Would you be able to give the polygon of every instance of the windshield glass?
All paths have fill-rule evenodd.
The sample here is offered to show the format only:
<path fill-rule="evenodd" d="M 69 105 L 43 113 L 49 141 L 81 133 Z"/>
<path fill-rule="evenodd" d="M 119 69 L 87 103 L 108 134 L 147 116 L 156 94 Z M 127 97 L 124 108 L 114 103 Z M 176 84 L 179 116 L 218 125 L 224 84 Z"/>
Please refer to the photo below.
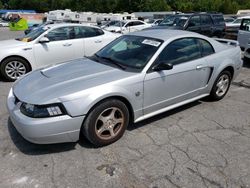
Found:
<path fill-rule="evenodd" d="M 111 43 L 95 54 L 95 57 L 99 58 L 103 60 L 109 60 L 108 64 L 109 63 L 114 64 L 121 66 L 125 69 L 133 69 L 137 71 L 141 71 L 152 57 L 157 50 L 159 48 L 163 41 L 156 39 L 147 37 L 137 36 L 132 36 L 126 35 L 117 39 Z"/>
<path fill-rule="evenodd" d="M 163 20 L 159 25 L 160 26 L 178 26 L 183 27 L 190 16 L 188 15 L 172 15 L 174 16 L 170 16 Z"/>
<path fill-rule="evenodd" d="M 37 38 L 47 30 L 46 28 L 42 27 L 38 27 L 38 28 L 33 30 L 29 33 L 23 37 L 15 39 L 17 40 L 25 42 L 30 42 L 36 39 Z"/>
<path fill-rule="evenodd" d="M 237 20 L 233 21 L 233 23 L 241 23 L 242 19 L 235 19 Z"/>
<path fill-rule="evenodd" d="M 123 27 L 125 24 L 125 22 L 120 21 L 114 24 L 112 25 L 114 26 Z"/>

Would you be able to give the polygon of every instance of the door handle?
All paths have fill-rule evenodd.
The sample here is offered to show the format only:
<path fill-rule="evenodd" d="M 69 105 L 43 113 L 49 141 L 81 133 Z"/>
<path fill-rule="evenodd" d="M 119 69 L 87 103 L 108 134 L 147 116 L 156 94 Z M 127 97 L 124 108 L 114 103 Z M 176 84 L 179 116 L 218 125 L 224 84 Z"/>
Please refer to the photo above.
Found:
<path fill-rule="evenodd" d="M 71 43 L 65 43 L 67 44 L 63 44 L 63 46 L 68 47 L 72 45 Z"/>
<path fill-rule="evenodd" d="M 199 70 L 200 70 L 207 67 L 208 66 L 198 65 L 197 65 L 196 69 Z"/>
<path fill-rule="evenodd" d="M 96 40 L 95 43 L 101 43 L 103 41 L 101 40 Z"/>

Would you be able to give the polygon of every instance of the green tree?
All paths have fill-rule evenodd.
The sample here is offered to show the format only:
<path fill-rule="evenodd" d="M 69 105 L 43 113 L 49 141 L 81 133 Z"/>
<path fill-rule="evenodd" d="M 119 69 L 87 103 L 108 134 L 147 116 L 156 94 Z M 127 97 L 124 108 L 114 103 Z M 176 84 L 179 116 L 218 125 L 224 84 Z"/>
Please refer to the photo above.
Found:
<path fill-rule="evenodd" d="M 0 0 L 0 8 L 4 7 L 12 9 L 34 9 L 39 12 L 43 12 L 51 10 L 60 9 L 70 9 L 74 11 L 84 11 L 107 12 L 124 12 L 147 11 L 165 11 L 172 10 L 185 12 L 196 11 L 217 11 L 225 13 L 236 13 L 238 9 L 250 9 L 250 0 L 21 0 Z"/>

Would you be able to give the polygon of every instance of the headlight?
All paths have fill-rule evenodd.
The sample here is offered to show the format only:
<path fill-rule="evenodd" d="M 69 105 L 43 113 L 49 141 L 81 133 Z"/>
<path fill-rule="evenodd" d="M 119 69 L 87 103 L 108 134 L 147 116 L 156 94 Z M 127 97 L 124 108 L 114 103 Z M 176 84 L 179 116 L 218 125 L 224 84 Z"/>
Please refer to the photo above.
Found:
<path fill-rule="evenodd" d="M 63 115 L 67 114 L 66 113 L 66 111 L 63 105 L 59 103 L 55 104 L 45 105 L 36 105 L 24 103 L 22 103 L 20 107 L 20 111 L 25 115 L 29 117 L 36 118 L 40 118 L 53 117 Z"/>

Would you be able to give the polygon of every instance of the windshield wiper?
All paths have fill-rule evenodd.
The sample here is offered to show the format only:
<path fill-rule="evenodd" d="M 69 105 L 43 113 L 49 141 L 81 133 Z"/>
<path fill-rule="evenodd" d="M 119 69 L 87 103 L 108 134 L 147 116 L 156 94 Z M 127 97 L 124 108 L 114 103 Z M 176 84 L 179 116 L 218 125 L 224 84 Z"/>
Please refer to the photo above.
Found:
<path fill-rule="evenodd" d="M 113 59 L 109 57 L 101 56 L 100 56 L 96 54 L 95 55 L 96 57 L 102 59 L 107 60 L 111 62 L 117 66 L 118 67 L 122 69 L 123 70 L 127 69 L 126 68 L 125 66 Z"/>

